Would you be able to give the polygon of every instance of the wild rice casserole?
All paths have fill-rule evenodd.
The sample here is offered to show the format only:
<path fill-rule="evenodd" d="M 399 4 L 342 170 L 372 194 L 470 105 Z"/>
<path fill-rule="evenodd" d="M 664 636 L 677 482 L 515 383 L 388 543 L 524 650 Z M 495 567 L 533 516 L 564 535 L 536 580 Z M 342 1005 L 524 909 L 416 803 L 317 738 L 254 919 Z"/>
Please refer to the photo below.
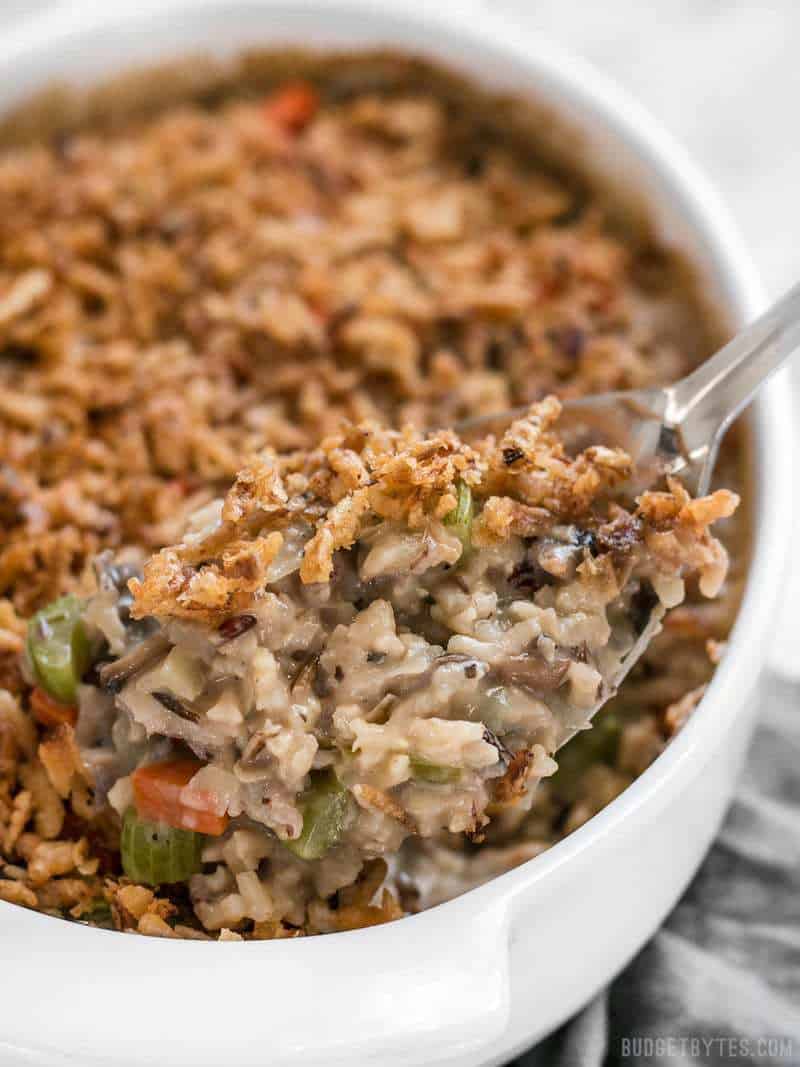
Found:
<path fill-rule="evenodd" d="M 619 220 L 576 176 L 546 166 L 497 103 L 413 61 L 383 56 L 312 59 L 246 59 L 233 74 L 144 114 L 118 92 L 109 108 L 58 114 L 49 137 L 6 147 L 0 156 L 0 785 L 0 898 L 62 916 L 163 936 L 272 938 L 366 926 L 430 905 L 535 855 L 600 810 L 654 759 L 702 695 L 737 606 L 745 553 L 735 494 L 722 490 L 695 502 L 674 482 L 633 502 L 625 497 L 628 457 L 595 444 L 568 454 L 558 437 L 558 397 L 641 386 L 679 377 L 708 352 L 713 341 L 678 265 Z M 670 609 L 662 633 L 597 719 L 552 758 L 560 741 L 581 726 L 654 605 Z M 531 404 L 504 436 L 467 445 L 447 428 L 463 417 Z M 734 564 L 707 526 L 718 518 Z M 725 484 L 738 484 L 729 453 Z"/>

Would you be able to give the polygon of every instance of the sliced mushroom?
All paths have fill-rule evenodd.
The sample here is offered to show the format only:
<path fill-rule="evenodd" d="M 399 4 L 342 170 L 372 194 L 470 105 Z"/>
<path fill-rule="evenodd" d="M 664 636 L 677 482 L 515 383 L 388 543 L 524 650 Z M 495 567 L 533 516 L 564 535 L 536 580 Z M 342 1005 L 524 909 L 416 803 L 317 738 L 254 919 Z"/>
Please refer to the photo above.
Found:
<path fill-rule="evenodd" d="M 426 670 L 412 674 L 399 674 L 387 679 L 384 689 L 384 694 L 392 694 L 400 698 L 404 698 L 430 686 L 434 674 L 440 667 L 455 664 L 463 664 L 465 669 L 475 667 L 475 672 L 469 677 L 477 677 L 479 669 L 484 666 L 481 661 L 464 654 L 448 653 L 437 658 Z"/>
<path fill-rule="evenodd" d="M 162 633 L 156 633 L 118 659 L 99 668 L 98 675 L 101 685 L 114 693 L 118 693 L 126 682 L 152 665 L 170 650 L 172 644 Z"/>
<path fill-rule="evenodd" d="M 234 772 L 239 780 L 246 783 L 262 780 L 269 775 L 269 766 L 273 759 L 272 755 L 266 747 L 268 736 L 265 732 L 257 731 L 249 740 L 241 756 L 234 766 Z"/>
<path fill-rule="evenodd" d="M 364 719 L 369 722 L 375 724 L 385 724 L 389 717 L 391 710 L 398 701 L 398 697 L 392 693 L 387 693 L 364 715 Z"/>
<path fill-rule="evenodd" d="M 532 651 L 518 656 L 511 656 L 493 666 L 492 673 L 505 684 L 511 684 L 538 693 L 547 693 L 555 691 L 564 683 L 571 659 L 556 656 L 551 663 Z"/>

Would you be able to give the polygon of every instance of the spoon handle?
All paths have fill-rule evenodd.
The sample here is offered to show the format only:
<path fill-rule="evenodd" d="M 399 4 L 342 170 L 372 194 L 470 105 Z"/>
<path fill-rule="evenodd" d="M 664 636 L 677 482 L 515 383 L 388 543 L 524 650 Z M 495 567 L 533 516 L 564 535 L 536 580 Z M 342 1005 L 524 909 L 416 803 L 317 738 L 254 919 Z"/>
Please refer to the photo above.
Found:
<path fill-rule="evenodd" d="M 758 389 L 787 358 L 800 348 L 800 283 L 785 294 L 766 312 L 692 373 L 666 390 L 667 402 L 663 418 L 667 425 L 680 428 L 683 442 L 692 463 L 702 468 L 706 485 L 719 443 L 728 426 L 750 401 Z"/>

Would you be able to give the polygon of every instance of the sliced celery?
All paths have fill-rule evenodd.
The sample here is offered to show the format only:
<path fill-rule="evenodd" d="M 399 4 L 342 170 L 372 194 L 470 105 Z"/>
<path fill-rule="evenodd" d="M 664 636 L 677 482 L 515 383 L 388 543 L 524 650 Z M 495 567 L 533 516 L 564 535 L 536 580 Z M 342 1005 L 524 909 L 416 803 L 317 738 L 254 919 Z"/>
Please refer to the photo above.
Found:
<path fill-rule="evenodd" d="M 82 619 L 82 603 L 75 597 L 70 595 L 58 599 L 36 613 L 29 622 L 27 648 L 31 665 L 37 681 L 54 699 L 66 705 L 75 705 L 77 698 L 77 687 L 90 662 L 90 645 Z"/>
<path fill-rule="evenodd" d="M 470 487 L 465 481 L 459 481 L 457 487 L 457 506 L 445 516 L 444 522 L 461 541 L 464 552 L 468 551 L 471 545 L 471 533 L 474 510 L 472 494 Z"/>
<path fill-rule="evenodd" d="M 184 881 L 201 869 L 201 855 L 205 835 L 141 819 L 132 807 L 124 816 L 121 843 L 122 865 L 126 875 L 134 881 L 153 886 Z"/>
<path fill-rule="evenodd" d="M 300 805 L 303 815 L 303 829 L 298 839 L 283 842 L 291 851 L 304 860 L 316 860 L 325 855 L 340 839 L 344 830 L 350 801 L 348 790 L 336 777 L 332 771 L 324 771 L 315 776 L 310 787 L 301 798 Z"/>
<path fill-rule="evenodd" d="M 412 775 L 414 779 L 436 784 L 451 784 L 457 782 L 461 776 L 461 769 L 454 767 L 437 764 L 420 757 L 411 756 L 409 761 Z"/>

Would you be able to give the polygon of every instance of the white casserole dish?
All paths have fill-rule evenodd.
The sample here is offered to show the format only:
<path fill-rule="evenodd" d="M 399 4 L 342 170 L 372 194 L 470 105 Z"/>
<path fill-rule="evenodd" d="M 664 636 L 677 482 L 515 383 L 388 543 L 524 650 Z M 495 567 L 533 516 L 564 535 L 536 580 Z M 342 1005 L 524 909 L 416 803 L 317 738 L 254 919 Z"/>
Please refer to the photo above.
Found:
<path fill-rule="evenodd" d="M 383 1067 L 437 1063 L 463 1066 L 499 1064 L 567 1019 L 623 966 L 660 924 L 693 874 L 714 835 L 732 790 L 753 725 L 755 688 L 770 630 L 791 521 L 789 395 L 780 377 L 762 394 L 753 412 L 755 545 L 747 594 L 725 659 L 698 711 L 658 761 L 599 816 L 539 858 L 450 903 L 398 923 L 363 931 L 292 941 L 211 944 L 128 937 L 71 924 L 0 902 L 4 981 L 0 1007 L 0 1063 L 118 1067 L 165 1063 L 195 1067 L 379 1064 Z M 0 41 L 0 108 L 5 109 L 57 78 L 84 83 L 125 68 L 199 50 L 227 54 L 252 45 L 387 46 L 425 54 L 492 86 L 529 94 L 581 133 L 581 150 L 597 172 L 623 185 L 646 203 L 661 239 L 688 254 L 732 329 L 753 316 L 763 300 L 759 281 L 715 197 L 681 152 L 640 108 L 582 63 L 535 37 L 497 22 L 483 10 L 407 11 L 398 0 L 140 0 L 112 5 L 66 5 Z"/>

